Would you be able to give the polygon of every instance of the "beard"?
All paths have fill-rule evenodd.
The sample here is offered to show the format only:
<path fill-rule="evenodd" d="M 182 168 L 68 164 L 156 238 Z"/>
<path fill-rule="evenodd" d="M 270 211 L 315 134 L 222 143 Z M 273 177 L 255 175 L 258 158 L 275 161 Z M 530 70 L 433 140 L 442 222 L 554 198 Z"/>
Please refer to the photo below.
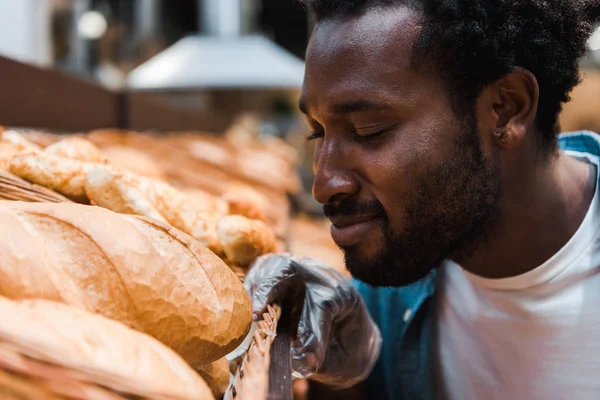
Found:
<path fill-rule="evenodd" d="M 395 287 L 406 286 L 424 278 L 445 259 L 457 254 L 463 257 L 471 252 L 486 240 L 487 234 L 493 227 L 500 213 L 499 206 L 501 187 L 498 167 L 483 154 L 474 117 L 470 117 L 463 125 L 463 131 L 458 136 L 446 162 L 436 164 L 425 171 L 414 197 L 407 203 L 405 224 L 401 232 L 392 230 L 382 205 L 376 200 L 362 204 L 343 202 L 336 206 L 325 205 L 325 215 L 342 214 L 348 215 L 376 213 L 381 215 L 383 235 L 378 252 L 366 260 L 355 247 L 344 248 L 346 267 L 355 278 L 376 287 Z"/>

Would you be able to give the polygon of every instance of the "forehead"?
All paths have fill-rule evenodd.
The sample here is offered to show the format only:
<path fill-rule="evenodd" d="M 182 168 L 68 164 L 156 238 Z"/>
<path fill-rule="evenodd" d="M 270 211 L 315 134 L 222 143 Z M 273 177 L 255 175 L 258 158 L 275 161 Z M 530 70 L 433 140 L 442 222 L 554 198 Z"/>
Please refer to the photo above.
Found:
<path fill-rule="evenodd" d="M 404 96 L 408 96 L 419 88 L 419 78 L 411 66 L 413 44 L 420 33 L 420 15 L 406 6 L 373 9 L 361 15 L 345 19 L 322 21 L 316 26 L 307 50 L 306 69 L 302 100 L 310 109 L 350 97 L 368 94 L 370 99 L 397 97 L 400 92 Z"/>

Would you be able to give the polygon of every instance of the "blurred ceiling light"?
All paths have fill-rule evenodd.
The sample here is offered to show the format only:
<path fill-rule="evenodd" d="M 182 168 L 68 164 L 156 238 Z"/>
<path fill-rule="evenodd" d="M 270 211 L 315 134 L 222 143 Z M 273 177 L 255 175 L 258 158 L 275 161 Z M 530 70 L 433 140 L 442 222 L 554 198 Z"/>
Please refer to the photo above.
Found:
<path fill-rule="evenodd" d="M 593 34 L 589 40 L 588 43 L 589 48 L 593 51 L 597 51 L 600 50 L 600 27 L 598 27 Z"/>
<path fill-rule="evenodd" d="M 79 34 L 84 38 L 93 40 L 101 38 L 105 33 L 108 27 L 107 22 L 105 18 L 100 12 L 94 11 L 86 11 L 80 18 L 78 22 L 77 27 Z"/>

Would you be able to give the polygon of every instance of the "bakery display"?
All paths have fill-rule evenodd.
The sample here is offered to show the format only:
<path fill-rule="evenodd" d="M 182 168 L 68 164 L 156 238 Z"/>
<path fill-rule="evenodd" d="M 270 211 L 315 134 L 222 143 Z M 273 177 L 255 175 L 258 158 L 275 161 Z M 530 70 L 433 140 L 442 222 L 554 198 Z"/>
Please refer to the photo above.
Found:
<path fill-rule="evenodd" d="M 120 323 L 98 315 L 72 307 L 44 300 L 31 300 L 16 302 L 0 297 L 0 365 L 0 398 L 13 400 L 68 399 L 129 399 L 181 400 L 214 399 L 208 386 L 184 360 L 166 346 L 149 336 L 131 329 Z"/>
<path fill-rule="evenodd" d="M 147 174 L 139 174 L 132 172 L 141 168 L 123 169 L 112 164 L 101 148 L 103 144 L 109 149 L 122 148 L 126 139 L 113 132 L 92 132 L 85 138 L 81 135 L 63 137 L 36 132 L 30 136 L 32 141 L 13 131 L 8 131 L 5 155 L 7 171 L 15 176 L 33 184 L 50 189 L 74 202 L 102 207 L 118 213 L 148 217 L 168 224 L 190 235 L 223 259 L 242 278 L 244 269 L 257 257 L 284 248 L 284 239 L 287 216 L 277 215 L 273 210 L 288 211 L 287 200 L 281 201 L 284 206 L 272 208 L 267 195 L 245 183 L 234 181 L 220 191 L 215 192 L 204 186 L 191 184 L 182 185 L 181 181 L 173 181 L 154 170 Z M 190 139 L 190 134 L 184 134 L 184 138 Z M 126 163 L 116 164 L 127 167 Z"/>
<path fill-rule="evenodd" d="M 43 153 L 47 154 L 79 161 L 94 163 L 104 163 L 108 161 L 105 156 L 91 141 L 78 137 L 70 137 L 61 140 L 45 148 Z"/>
<path fill-rule="evenodd" d="M 257 140 L 238 126 L 220 136 L 196 132 L 152 133 L 105 130 L 67 135 L 34 131 L 3 130 L 0 139 L 0 252 L 7 255 L 0 260 L 0 295 L 15 301 L 45 300 L 114 320 L 136 334 L 148 335 L 174 351 L 208 386 L 217 400 L 223 396 L 238 365 L 229 363 L 225 357 L 235 349 L 237 355 L 246 346 L 237 347 L 247 336 L 251 321 L 250 301 L 241 283 L 254 260 L 264 254 L 286 251 L 323 258 L 333 266 L 343 265 L 339 251 L 331 242 L 327 226 L 319 222 L 290 216 L 290 195 L 301 189 L 293 150 L 280 139 Z M 263 322 L 251 354 L 255 361 L 247 363 L 245 373 L 252 378 L 243 381 L 239 375 L 236 388 L 247 397 L 263 398 L 266 382 L 264 378 L 270 362 L 268 348 L 274 339 Z M 112 392 L 111 396 L 147 398 L 137 392 Z M 0 387 L 15 377 L 4 375 L 0 367 Z M 50 398 L 63 398 L 64 394 L 44 393 Z M 279 314 L 267 314 L 275 326 Z M 37 381 L 30 389 L 47 390 Z M 262 389 L 251 392 L 253 381 Z"/>

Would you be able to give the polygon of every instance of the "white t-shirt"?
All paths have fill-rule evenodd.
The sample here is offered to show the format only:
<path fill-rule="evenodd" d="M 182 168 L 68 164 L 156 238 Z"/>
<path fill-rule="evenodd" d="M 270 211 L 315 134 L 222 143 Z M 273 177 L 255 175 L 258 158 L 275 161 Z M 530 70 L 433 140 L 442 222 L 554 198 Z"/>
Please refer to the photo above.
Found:
<path fill-rule="evenodd" d="M 440 269 L 442 279 L 438 295 L 437 353 L 438 371 L 443 398 L 454 400 L 564 400 L 600 400 L 600 201 L 597 186 L 590 208 L 577 232 L 561 250 L 541 266 L 522 275 L 505 279 L 486 279 L 469 273 L 449 260 Z M 598 160 L 590 157 L 587 161 L 595 164 L 598 172 Z"/>

